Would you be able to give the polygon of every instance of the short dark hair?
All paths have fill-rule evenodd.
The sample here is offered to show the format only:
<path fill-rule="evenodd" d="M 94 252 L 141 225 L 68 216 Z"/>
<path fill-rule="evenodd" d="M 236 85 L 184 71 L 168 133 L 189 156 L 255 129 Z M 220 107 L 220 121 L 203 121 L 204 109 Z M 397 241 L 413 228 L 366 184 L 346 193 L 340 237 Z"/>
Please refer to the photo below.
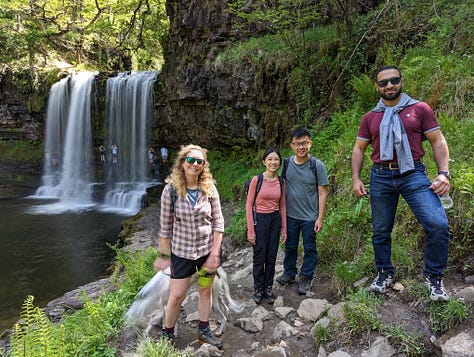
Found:
<path fill-rule="evenodd" d="M 295 129 L 290 133 L 290 142 L 294 138 L 298 139 L 305 136 L 309 137 L 311 140 L 311 135 L 310 131 L 306 128 L 302 127 L 299 127 Z"/>
<path fill-rule="evenodd" d="M 378 74 L 381 72 L 385 70 L 392 69 L 398 70 L 400 77 L 402 77 L 401 71 L 397 66 L 391 65 L 384 65 L 386 66 L 379 67 L 376 72 L 375 77 L 375 79 L 377 82 Z"/>
<path fill-rule="evenodd" d="M 282 159 L 281 155 L 278 149 L 273 147 L 269 147 L 264 153 L 262 157 L 262 161 L 265 160 L 268 155 L 272 153 L 276 153 L 278 156 L 280 160 L 280 165 L 282 161 Z"/>

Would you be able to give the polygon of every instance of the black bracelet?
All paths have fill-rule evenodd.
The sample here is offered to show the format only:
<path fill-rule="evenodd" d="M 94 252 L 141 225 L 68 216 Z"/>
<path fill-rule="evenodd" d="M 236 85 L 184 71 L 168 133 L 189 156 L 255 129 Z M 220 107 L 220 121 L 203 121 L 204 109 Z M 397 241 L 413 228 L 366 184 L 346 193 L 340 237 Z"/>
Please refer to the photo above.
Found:
<path fill-rule="evenodd" d="M 438 173 L 438 177 L 439 175 L 443 175 L 445 176 L 449 179 L 451 179 L 451 176 L 449 171 L 439 171 Z"/>
<path fill-rule="evenodd" d="M 165 254 L 159 251 L 157 253 L 157 257 L 162 258 L 167 258 L 167 259 L 171 258 L 171 255 L 169 254 Z"/>

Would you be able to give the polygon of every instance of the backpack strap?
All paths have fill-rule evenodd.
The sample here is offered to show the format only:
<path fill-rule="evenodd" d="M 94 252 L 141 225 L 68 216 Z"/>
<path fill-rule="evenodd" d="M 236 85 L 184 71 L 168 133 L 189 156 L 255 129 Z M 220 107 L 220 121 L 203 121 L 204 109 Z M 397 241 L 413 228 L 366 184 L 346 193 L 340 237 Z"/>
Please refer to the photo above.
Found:
<path fill-rule="evenodd" d="M 279 175 L 277 176 L 280 184 L 280 190 L 282 196 L 283 194 L 283 190 L 285 182 L 285 179 L 281 176 Z"/>
<path fill-rule="evenodd" d="M 261 188 L 263 181 L 263 173 L 261 173 L 257 175 L 257 180 L 256 189 L 253 201 L 253 206 L 252 210 L 253 214 L 254 226 L 258 225 L 257 224 L 256 215 L 256 199 L 259 192 Z"/>
<path fill-rule="evenodd" d="M 174 214 L 175 208 L 175 204 L 178 198 L 178 196 L 176 188 L 171 183 L 170 188 L 170 193 L 171 201 L 170 208 L 172 213 Z"/>
<path fill-rule="evenodd" d="M 318 187 L 317 163 L 317 158 L 311 155 L 310 156 L 310 167 L 312 170 L 315 177 L 316 183 Z M 284 158 L 282 168 L 281 175 L 286 181 L 286 173 L 289 163 L 289 161 L 290 157 L 285 157 L 287 158 Z"/>
<path fill-rule="evenodd" d="M 310 158 L 310 167 L 313 171 L 315 178 L 316 182 L 316 186 L 320 186 L 318 184 L 317 164 L 317 158 L 311 155 Z"/>
<path fill-rule="evenodd" d="M 289 157 L 285 157 L 287 158 L 284 158 L 282 167 L 281 176 L 282 178 L 286 180 L 286 172 L 288 167 L 289 161 Z"/>

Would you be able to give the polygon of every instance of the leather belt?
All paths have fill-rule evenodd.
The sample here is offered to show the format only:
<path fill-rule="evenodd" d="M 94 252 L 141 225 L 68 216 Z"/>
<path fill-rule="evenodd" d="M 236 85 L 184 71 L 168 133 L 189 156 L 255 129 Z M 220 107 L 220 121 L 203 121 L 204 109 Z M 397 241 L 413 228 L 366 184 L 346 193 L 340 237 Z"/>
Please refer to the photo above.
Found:
<path fill-rule="evenodd" d="M 399 170 L 399 166 L 398 163 L 395 163 L 391 162 L 389 163 L 374 163 L 374 167 L 379 168 L 391 170 Z M 423 162 L 423 160 L 415 160 L 414 162 L 415 166 L 417 164 L 422 164 Z"/>

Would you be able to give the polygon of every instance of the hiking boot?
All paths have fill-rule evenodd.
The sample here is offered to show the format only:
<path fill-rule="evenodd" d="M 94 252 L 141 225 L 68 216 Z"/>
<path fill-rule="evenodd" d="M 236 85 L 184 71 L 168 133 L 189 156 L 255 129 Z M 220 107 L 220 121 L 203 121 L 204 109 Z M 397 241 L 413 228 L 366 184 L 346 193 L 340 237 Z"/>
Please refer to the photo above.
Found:
<path fill-rule="evenodd" d="M 294 276 L 292 277 L 288 275 L 284 274 L 280 276 L 275 280 L 279 283 L 283 285 L 294 282 L 295 281 L 295 277 Z"/>
<path fill-rule="evenodd" d="M 276 297 L 272 291 L 272 287 L 266 287 L 264 291 L 264 297 L 268 304 L 273 304 L 276 299 Z"/>
<path fill-rule="evenodd" d="M 298 292 L 300 295 L 304 295 L 311 289 L 312 285 L 312 278 L 306 277 L 301 276 L 300 281 L 299 287 L 298 288 Z"/>
<path fill-rule="evenodd" d="M 165 340 L 172 345 L 174 345 L 175 337 L 173 332 L 169 332 L 164 329 L 162 329 L 161 333 L 161 337 L 164 341 Z"/>
<path fill-rule="evenodd" d="M 379 270 L 377 277 L 375 278 L 370 286 L 369 290 L 374 291 L 380 293 L 385 293 L 387 289 L 387 288 L 391 286 L 393 281 L 393 274 L 388 273 L 383 270 L 381 270 L 380 272 Z"/>
<path fill-rule="evenodd" d="M 222 349 L 223 345 L 222 341 L 214 337 L 209 326 L 209 325 L 205 327 L 199 327 L 198 330 L 198 335 L 199 343 L 202 344 L 207 343 L 212 345 L 218 348 L 218 349 Z"/>
<path fill-rule="evenodd" d="M 436 301 L 440 300 L 444 301 L 448 301 L 449 297 L 444 287 L 441 276 L 437 275 L 432 275 L 430 276 L 426 276 L 425 278 L 426 284 L 429 290 L 430 298 L 431 300 Z"/>
<path fill-rule="evenodd" d="M 257 288 L 256 287 L 255 292 L 253 296 L 253 299 L 255 303 L 260 304 L 263 296 L 263 289 L 261 288 Z"/>

